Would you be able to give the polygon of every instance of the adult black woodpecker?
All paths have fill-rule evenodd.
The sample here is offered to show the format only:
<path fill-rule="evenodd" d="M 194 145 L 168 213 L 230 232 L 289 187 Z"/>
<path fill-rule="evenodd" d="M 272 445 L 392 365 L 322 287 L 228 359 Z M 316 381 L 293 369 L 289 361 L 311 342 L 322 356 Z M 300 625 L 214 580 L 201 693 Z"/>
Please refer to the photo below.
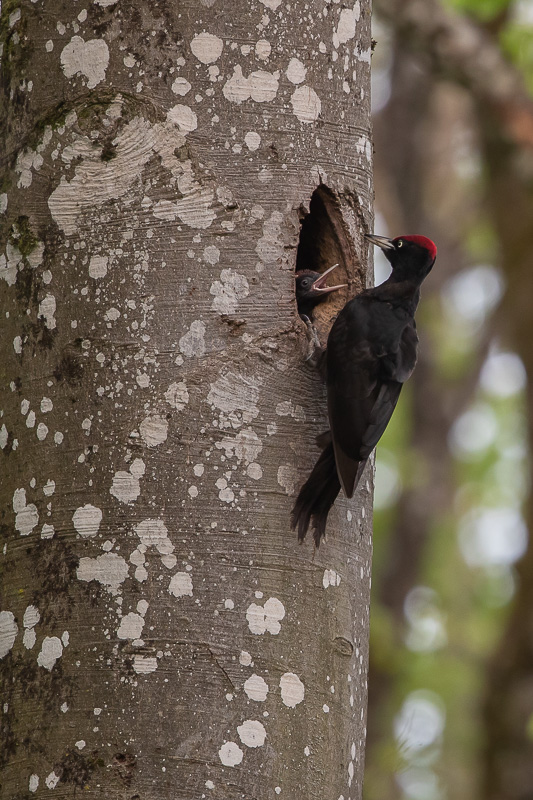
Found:
<path fill-rule="evenodd" d="M 432 268 L 436 258 L 437 248 L 428 237 L 414 235 L 391 238 L 367 234 L 368 240 L 382 249 L 393 269 L 389 278 L 379 286 L 365 290 L 348 302 L 340 312 L 329 333 L 325 355 L 328 411 L 330 431 L 316 440 L 323 450 L 309 477 L 301 489 L 291 514 L 291 527 L 298 530 L 298 538 L 302 542 L 312 521 L 314 529 L 314 539 L 317 546 L 325 535 L 327 516 L 342 486 L 346 497 L 351 498 L 359 482 L 368 458 L 380 439 L 396 406 L 403 383 L 411 376 L 417 361 L 418 339 L 414 317 L 419 302 L 421 284 Z"/>
<path fill-rule="evenodd" d="M 341 288 L 343 288 L 348 284 L 342 284 L 328 287 L 324 285 L 328 276 L 339 264 L 335 264 L 323 273 L 320 273 L 309 270 L 304 270 L 296 272 L 296 279 L 295 292 L 298 310 L 298 315 L 311 319 L 315 306 L 327 298 L 328 294 Z"/>

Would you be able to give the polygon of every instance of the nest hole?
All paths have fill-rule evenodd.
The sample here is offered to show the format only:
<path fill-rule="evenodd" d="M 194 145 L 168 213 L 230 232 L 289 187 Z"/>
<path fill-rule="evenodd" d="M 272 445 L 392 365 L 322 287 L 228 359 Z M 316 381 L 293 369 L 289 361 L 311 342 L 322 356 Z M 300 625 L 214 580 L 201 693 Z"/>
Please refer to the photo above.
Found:
<path fill-rule="evenodd" d="M 346 274 L 351 252 L 350 244 L 343 223 L 339 202 L 334 192 L 322 184 L 312 194 L 309 207 L 309 212 L 301 211 L 301 226 L 296 261 L 296 271 L 307 269 L 319 272 L 323 272 L 337 262 Z"/>

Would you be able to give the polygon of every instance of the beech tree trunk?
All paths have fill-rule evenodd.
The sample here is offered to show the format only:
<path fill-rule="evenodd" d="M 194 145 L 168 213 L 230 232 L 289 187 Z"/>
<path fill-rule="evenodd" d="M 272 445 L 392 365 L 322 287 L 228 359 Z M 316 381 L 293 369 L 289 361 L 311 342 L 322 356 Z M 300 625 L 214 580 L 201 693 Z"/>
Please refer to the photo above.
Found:
<path fill-rule="evenodd" d="M 313 438 L 327 427 L 324 388 L 304 359 L 305 333 L 294 304 L 294 266 L 323 269 L 337 261 L 351 288 L 321 312 L 320 329 L 324 337 L 336 309 L 367 282 L 367 249 L 362 234 L 370 229 L 372 190 L 369 108 L 370 12 L 368 0 L 350 6 L 283 4 L 278 0 L 184 3 L 97 0 L 88 7 L 54 0 L 17 3 L 3 2 L 2 138 L 0 287 L 2 308 L 0 446 L 3 551 L 0 626 L 2 800 L 28 797 L 195 798 L 356 800 L 361 794 L 365 729 L 370 569 L 371 469 L 354 502 L 339 498 L 329 522 L 329 540 L 314 554 L 310 540 L 300 547 L 288 525 L 293 496 L 318 455 Z"/>

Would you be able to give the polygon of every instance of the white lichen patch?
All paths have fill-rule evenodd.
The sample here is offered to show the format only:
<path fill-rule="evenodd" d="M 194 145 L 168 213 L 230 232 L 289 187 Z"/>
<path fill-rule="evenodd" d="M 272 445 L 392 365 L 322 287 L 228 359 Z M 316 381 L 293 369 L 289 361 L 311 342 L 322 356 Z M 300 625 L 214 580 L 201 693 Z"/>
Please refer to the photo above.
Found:
<path fill-rule="evenodd" d="M 282 465 L 278 468 L 277 475 L 277 483 L 283 488 L 287 495 L 291 496 L 294 495 L 298 480 L 298 471 L 293 465 Z"/>
<path fill-rule="evenodd" d="M 50 196 L 48 202 L 51 214 L 58 225 L 68 236 L 76 232 L 78 215 L 89 211 L 94 215 L 94 210 L 107 202 L 116 200 L 124 196 L 142 172 L 143 168 L 154 155 L 158 155 L 163 165 L 172 174 L 168 182 L 176 187 L 181 197 L 174 202 L 161 201 L 152 207 L 152 213 L 158 218 L 170 221 L 180 218 L 184 224 L 200 229 L 209 227 L 215 218 L 213 207 L 214 193 L 212 189 L 201 185 L 195 177 L 191 160 L 181 161 L 176 154 L 186 143 L 185 134 L 170 120 L 155 124 L 138 116 L 130 121 L 114 139 L 115 157 L 109 161 L 101 161 L 101 151 L 89 138 L 81 136 L 75 138 L 70 149 L 71 159 L 77 158 L 74 175 L 69 181 L 62 177 L 58 186 Z"/>
<path fill-rule="evenodd" d="M 356 29 L 356 25 L 360 17 L 360 2 L 358 0 L 352 8 L 344 8 L 341 10 L 337 27 L 333 34 L 333 44 L 336 49 L 340 44 L 344 44 L 355 37 Z"/>
<path fill-rule="evenodd" d="M 21 17 L 21 10 L 22 9 L 18 8 L 11 12 L 8 20 L 9 28 L 15 27 L 14 26 L 20 21 Z"/>
<path fill-rule="evenodd" d="M 234 493 L 232 489 L 228 487 L 228 482 L 226 478 L 222 477 L 215 482 L 215 486 L 220 490 L 218 496 L 221 501 L 229 504 L 233 502 L 235 498 Z"/>
<path fill-rule="evenodd" d="M 41 539 L 49 539 L 54 537 L 55 531 L 54 526 L 48 523 L 44 523 L 41 530 Z"/>
<path fill-rule="evenodd" d="M 26 628 L 32 628 L 36 626 L 40 620 L 40 613 L 38 609 L 35 605 L 28 605 L 24 613 L 23 620 L 23 626 Z"/>
<path fill-rule="evenodd" d="M 330 586 L 336 587 L 340 585 L 341 579 L 340 575 L 336 571 L 332 569 L 327 569 L 324 571 L 322 583 L 324 588 L 328 588 Z"/>
<path fill-rule="evenodd" d="M 159 445 L 166 441 L 168 434 L 168 423 L 166 419 L 159 415 L 146 416 L 139 426 L 139 431 L 144 442 L 150 447 L 154 447 Z"/>
<path fill-rule="evenodd" d="M 266 731 L 262 723 L 256 720 L 245 720 L 241 725 L 236 728 L 242 743 L 251 748 L 254 748 L 263 746 L 266 738 Z"/>
<path fill-rule="evenodd" d="M 281 225 L 283 221 L 283 216 L 279 211 L 275 211 L 263 222 L 263 234 L 259 239 L 256 246 L 256 252 L 263 265 L 274 264 L 282 257 L 284 250 L 284 245 L 281 230 Z"/>
<path fill-rule="evenodd" d="M 129 568 L 127 563 L 123 557 L 113 553 L 104 553 L 96 558 L 82 557 L 79 562 L 77 570 L 77 576 L 79 580 L 88 582 L 95 580 L 105 587 L 105 589 L 114 595 L 118 594 L 121 584 L 127 579 L 129 572 Z"/>
<path fill-rule="evenodd" d="M 296 89 L 291 97 L 291 103 L 294 114 L 302 123 L 309 124 L 318 119 L 321 111 L 321 101 L 314 89 L 304 84 Z"/>
<path fill-rule="evenodd" d="M 255 48 L 255 53 L 258 59 L 263 61 L 267 61 L 270 56 L 272 48 L 270 42 L 264 39 L 261 39 L 256 43 Z"/>
<path fill-rule="evenodd" d="M 182 411 L 189 402 L 189 395 L 185 382 L 179 381 L 181 382 L 174 382 L 169 386 L 164 395 L 166 402 L 173 408 L 178 411 Z"/>
<path fill-rule="evenodd" d="M 252 658 L 250 653 L 247 651 L 241 651 L 239 657 L 239 663 L 244 666 L 251 666 L 253 662 L 252 663 Z"/>
<path fill-rule="evenodd" d="M 260 480 L 263 475 L 263 471 L 261 466 L 257 463 L 251 463 L 247 468 L 246 472 L 248 476 L 254 480 Z"/>
<path fill-rule="evenodd" d="M 287 401 L 282 401 L 276 405 L 275 411 L 278 416 L 290 416 L 300 422 L 306 421 L 305 412 L 301 405 L 294 405 L 291 399 Z"/>
<path fill-rule="evenodd" d="M 281 676 L 280 681 L 281 697 L 284 704 L 289 707 L 292 708 L 302 702 L 304 698 L 305 690 L 304 684 L 296 674 L 291 672 L 288 672 Z"/>
<path fill-rule="evenodd" d="M 235 65 L 233 74 L 224 85 L 223 90 L 223 94 L 228 101 L 240 104 L 251 98 L 253 100 L 257 102 L 270 102 L 276 97 L 279 86 L 279 79 L 280 75 L 279 71 L 272 73 L 263 70 L 259 70 L 251 73 L 248 78 L 244 76 L 240 65 Z"/>
<path fill-rule="evenodd" d="M 35 269 L 41 265 L 43 260 L 45 247 L 44 243 L 39 241 L 35 245 L 31 252 L 26 255 L 26 259 L 29 265 L 33 269 Z"/>
<path fill-rule="evenodd" d="M 158 664 L 157 658 L 152 656 L 147 656 L 136 654 L 133 659 L 133 667 L 134 671 L 138 674 L 148 674 L 156 671 Z"/>
<path fill-rule="evenodd" d="M 245 136 L 245 143 L 248 148 L 251 152 L 256 151 L 259 147 L 261 143 L 261 136 L 257 132 L 253 131 L 248 131 Z"/>
<path fill-rule="evenodd" d="M 230 426 L 236 429 L 252 421 L 260 413 L 257 405 L 262 380 L 256 377 L 239 374 L 231 372 L 227 372 L 219 377 L 214 383 L 210 384 L 210 390 L 206 400 L 214 407 L 221 411 L 220 422 L 224 427 Z"/>
<path fill-rule="evenodd" d="M 174 81 L 171 88 L 174 93 L 180 96 L 184 96 L 191 90 L 191 85 L 185 78 L 181 77 L 177 77 Z"/>
<path fill-rule="evenodd" d="M 220 760 L 224 766 L 234 767 L 238 765 L 242 762 L 244 753 L 240 747 L 235 742 L 229 741 L 224 743 L 218 752 Z"/>
<path fill-rule="evenodd" d="M 52 790 L 56 787 L 60 780 L 61 776 L 56 774 L 53 770 L 45 779 L 45 783 L 48 789 Z"/>
<path fill-rule="evenodd" d="M 89 276 L 95 280 L 103 278 L 107 275 L 109 259 L 107 255 L 93 255 L 90 260 L 88 269 L 89 273 Z"/>
<path fill-rule="evenodd" d="M 223 41 L 217 36 L 206 32 L 202 32 L 194 37 L 190 44 L 191 51 L 198 60 L 204 64 L 211 64 L 217 61 L 221 54 L 223 49 Z"/>
<path fill-rule="evenodd" d="M 268 685 L 262 677 L 254 673 L 244 682 L 244 690 L 248 698 L 257 702 L 262 702 L 266 700 L 269 689 Z"/>
<path fill-rule="evenodd" d="M 285 616 L 285 608 L 279 599 L 275 598 L 268 598 L 263 607 L 253 602 L 248 608 L 246 612 L 246 617 L 250 631 L 255 634 L 260 635 L 268 632 L 274 635 L 280 634 L 281 626 L 280 622 Z"/>
<path fill-rule="evenodd" d="M 29 628 L 24 631 L 23 640 L 23 644 L 26 649 L 31 649 L 35 646 L 36 640 L 36 633 L 34 628 Z"/>
<path fill-rule="evenodd" d="M 249 295 L 249 285 L 245 276 L 230 269 L 223 269 L 220 274 L 220 281 L 215 281 L 210 288 L 210 294 L 214 296 L 211 308 L 221 314 L 234 314 L 240 301 Z"/>
<path fill-rule="evenodd" d="M 270 9 L 274 11 L 281 5 L 282 0 L 260 0 L 261 3 Z"/>
<path fill-rule="evenodd" d="M 39 171 L 44 161 L 41 154 L 29 148 L 27 148 L 19 153 L 15 166 L 15 171 L 19 173 L 19 178 L 16 187 L 25 189 L 31 185 L 33 177 L 32 170 Z"/>
<path fill-rule="evenodd" d="M 18 269 L 22 262 L 22 255 L 17 247 L 8 242 L 6 246 L 6 254 L 0 254 L 0 279 L 4 279 L 10 287 L 16 283 Z"/>
<path fill-rule="evenodd" d="M 117 637 L 121 639 L 140 639 L 145 622 L 141 615 L 133 612 L 130 612 L 121 619 L 119 627 L 117 631 Z"/>
<path fill-rule="evenodd" d="M 13 613 L 9 611 L 0 611 L 0 659 L 4 658 L 9 653 L 13 646 L 18 632 L 18 627 Z"/>
<path fill-rule="evenodd" d="M 218 263 L 220 259 L 220 249 L 214 245 L 209 245 L 204 248 L 203 253 L 203 259 L 207 264 L 214 265 Z"/>
<path fill-rule="evenodd" d="M 177 104 L 170 109 L 167 113 L 167 119 L 174 124 L 178 126 L 179 130 L 186 134 L 196 130 L 198 122 L 196 113 L 187 105 Z"/>
<path fill-rule="evenodd" d="M 188 332 L 181 337 L 179 341 L 179 348 L 181 353 L 185 356 L 189 358 L 195 357 L 199 358 L 203 356 L 206 350 L 205 339 L 206 326 L 202 320 L 196 320 L 191 323 Z"/>
<path fill-rule="evenodd" d="M 134 529 L 145 549 L 153 547 L 162 555 L 171 554 L 174 550 L 174 546 L 168 536 L 168 531 L 166 526 L 162 520 L 158 519 L 147 519 L 140 522 Z"/>
<path fill-rule="evenodd" d="M 134 502 L 138 497 L 140 493 L 140 478 L 145 474 L 145 462 L 141 459 L 135 459 L 131 465 L 129 472 L 123 471 L 117 471 L 113 477 L 112 485 L 109 491 L 113 495 L 122 503 L 127 504 Z"/>
<path fill-rule="evenodd" d="M 364 154 L 369 162 L 372 158 L 372 145 L 370 139 L 366 136 L 362 135 L 355 143 L 357 153 Z"/>
<path fill-rule="evenodd" d="M 47 397 L 43 397 L 41 400 L 40 407 L 42 413 L 47 413 L 53 410 L 53 403 L 51 399 Z"/>
<path fill-rule="evenodd" d="M 178 572 L 171 578 L 168 589 L 169 592 L 176 597 L 193 596 L 193 584 L 191 575 L 187 572 Z"/>
<path fill-rule="evenodd" d="M 48 329 L 52 330 L 56 328 L 55 311 L 56 313 L 56 299 L 52 294 L 48 293 L 41 301 L 39 304 L 38 313 L 38 318 L 44 318 L 45 324 Z"/>
<path fill-rule="evenodd" d="M 238 463 L 244 462 L 246 466 L 256 461 L 263 448 L 262 442 L 257 435 L 250 427 L 244 428 L 233 437 L 226 436 L 221 440 L 215 443 L 216 448 L 224 450 L 226 458 L 237 458 Z"/>
<path fill-rule="evenodd" d="M 362 52 L 357 46 L 354 51 L 355 58 L 359 61 L 370 65 L 371 61 L 372 51 L 370 47 L 363 51 Z"/>
<path fill-rule="evenodd" d="M 85 79 L 87 88 L 92 89 L 105 79 L 106 72 L 109 62 L 109 50 L 106 42 L 102 39 L 93 39 L 86 42 L 80 36 L 74 36 L 68 44 L 63 48 L 60 58 L 62 68 L 65 75 L 69 79 L 78 74 L 82 75 Z"/>
<path fill-rule="evenodd" d="M 15 529 L 19 532 L 21 536 L 28 536 L 39 522 L 39 514 L 36 506 L 32 503 L 26 505 L 26 493 L 25 489 L 18 489 L 14 491 L 13 500 L 13 509 L 16 515 L 15 520 Z"/>
<path fill-rule="evenodd" d="M 115 307 L 111 307 L 105 312 L 104 317 L 105 322 L 113 322 L 120 318 L 121 315 L 119 310 Z"/>
<path fill-rule="evenodd" d="M 286 72 L 287 77 L 290 82 L 297 85 L 304 81 L 306 76 L 307 70 L 303 63 L 299 59 L 295 58 L 291 58 L 288 66 Z"/>
<path fill-rule="evenodd" d="M 62 656 L 63 650 L 63 644 L 59 638 L 54 636 L 55 637 L 45 637 L 42 643 L 40 652 L 37 657 L 37 661 L 38 665 L 43 667 L 48 670 L 51 671 L 58 659 Z"/>
<path fill-rule="evenodd" d="M 31 503 L 23 506 L 16 514 L 15 523 L 15 529 L 18 530 L 21 536 L 26 536 L 30 534 L 34 527 L 38 524 L 39 518 L 38 512 L 36 506 Z"/>
<path fill-rule="evenodd" d="M 30 775 L 28 787 L 29 791 L 33 793 L 37 791 L 39 784 L 39 776 L 34 773 Z"/>
<path fill-rule="evenodd" d="M 73 521 L 74 527 L 80 536 L 88 538 L 96 536 L 98 532 L 103 515 L 101 509 L 90 504 L 87 504 L 82 507 L 77 508 L 73 516 Z"/>

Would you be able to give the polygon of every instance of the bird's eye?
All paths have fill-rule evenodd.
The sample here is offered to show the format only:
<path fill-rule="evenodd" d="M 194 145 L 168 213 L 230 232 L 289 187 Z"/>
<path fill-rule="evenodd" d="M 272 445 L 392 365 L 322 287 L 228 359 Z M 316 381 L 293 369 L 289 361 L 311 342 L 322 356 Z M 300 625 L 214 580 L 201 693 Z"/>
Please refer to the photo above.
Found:
<path fill-rule="evenodd" d="M 397 241 L 397 246 L 398 248 L 402 247 L 404 243 L 401 239 Z"/>
<path fill-rule="evenodd" d="M 302 286 L 305 287 L 309 286 L 310 282 L 311 281 L 307 278 L 305 278 L 302 282 Z"/>

